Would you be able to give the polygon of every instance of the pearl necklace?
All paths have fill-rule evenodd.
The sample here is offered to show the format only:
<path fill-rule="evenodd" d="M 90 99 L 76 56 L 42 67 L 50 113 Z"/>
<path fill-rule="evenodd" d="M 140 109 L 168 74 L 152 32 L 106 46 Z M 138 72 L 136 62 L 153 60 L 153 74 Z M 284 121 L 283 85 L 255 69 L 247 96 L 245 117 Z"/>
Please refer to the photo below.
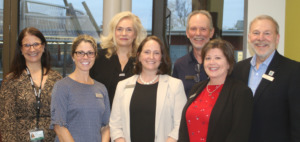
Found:
<path fill-rule="evenodd" d="M 211 93 L 208 88 L 209 86 L 208 84 L 206 88 L 206 89 L 209 94 L 210 97 L 214 91 L 215 92 L 221 85 L 218 85 Z"/>
<path fill-rule="evenodd" d="M 148 82 L 145 82 L 142 78 L 140 74 L 139 76 L 140 80 L 143 84 L 147 85 L 151 84 L 156 81 L 156 80 L 158 77 L 158 75 L 156 75 L 156 77 L 152 80 Z"/>

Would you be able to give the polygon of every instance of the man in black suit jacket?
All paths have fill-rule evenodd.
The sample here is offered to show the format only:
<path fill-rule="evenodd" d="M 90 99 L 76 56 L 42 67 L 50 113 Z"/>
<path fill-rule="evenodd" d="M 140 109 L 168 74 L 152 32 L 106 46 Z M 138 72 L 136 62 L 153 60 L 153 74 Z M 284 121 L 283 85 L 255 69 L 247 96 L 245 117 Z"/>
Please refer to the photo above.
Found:
<path fill-rule="evenodd" d="M 242 61 L 236 64 L 233 74 L 234 77 L 241 80 L 251 88 L 254 95 L 254 102 L 252 126 L 250 138 L 249 142 L 300 142 L 300 63 L 289 59 L 279 54 L 276 49 L 279 41 L 279 33 L 278 31 L 279 27 L 276 21 L 271 17 L 266 15 L 262 15 L 255 18 L 250 24 L 248 39 L 249 46 L 254 51 L 255 55 L 251 58 Z"/>

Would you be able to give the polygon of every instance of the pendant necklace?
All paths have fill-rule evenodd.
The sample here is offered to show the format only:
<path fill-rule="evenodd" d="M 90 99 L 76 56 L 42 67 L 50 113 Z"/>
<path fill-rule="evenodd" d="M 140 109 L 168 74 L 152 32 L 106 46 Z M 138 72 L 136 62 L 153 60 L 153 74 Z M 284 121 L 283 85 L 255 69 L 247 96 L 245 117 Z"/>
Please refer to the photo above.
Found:
<path fill-rule="evenodd" d="M 216 86 L 216 87 L 211 93 L 208 88 L 209 86 L 208 84 L 206 88 L 207 90 L 207 91 L 209 94 L 210 97 L 214 91 L 215 92 L 221 85 Z"/>
<path fill-rule="evenodd" d="M 158 77 L 158 75 L 156 75 L 156 77 L 152 80 L 148 82 L 145 82 L 142 78 L 140 74 L 139 76 L 140 80 L 143 84 L 147 85 L 151 84 L 156 81 L 156 80 Z"/>

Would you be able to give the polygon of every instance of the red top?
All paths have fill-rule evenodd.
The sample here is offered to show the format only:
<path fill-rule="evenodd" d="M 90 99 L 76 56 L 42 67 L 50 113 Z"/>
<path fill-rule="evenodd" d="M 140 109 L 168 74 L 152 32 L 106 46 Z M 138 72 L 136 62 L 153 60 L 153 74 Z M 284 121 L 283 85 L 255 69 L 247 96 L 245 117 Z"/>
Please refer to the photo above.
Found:
<path fill-rule="evenodd" d="M 186 118 L 189 136 L 190 142 L 206 142 L 208 128 L 209 120 L 211 113 L 212 110 L 215 104 L 221 90 L 222 90 L 223 84 L 221 85 L 208 85 L 197 97 L 191 104 L 188 108 L 186 112 Z"/>

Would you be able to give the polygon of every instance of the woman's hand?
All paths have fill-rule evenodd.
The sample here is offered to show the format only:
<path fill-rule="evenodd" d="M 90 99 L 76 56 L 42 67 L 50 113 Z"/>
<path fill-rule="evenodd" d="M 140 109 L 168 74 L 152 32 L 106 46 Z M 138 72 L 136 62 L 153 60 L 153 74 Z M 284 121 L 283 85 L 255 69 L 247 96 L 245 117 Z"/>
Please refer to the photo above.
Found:
<path fill-rule="evenodd" d="M 165 141 L 168 142 L 176 142 L 178 141 L 171 137 L 167 137 L 169 138 Z"/>
<path fill-rule="evenodd" d="M 109 142 L 110 138 L 109 126 L 107 126 L 109 125 L 105 126 L 101 128 L 102 142 Z"/>
<path fill-rule="evenodd" d="M 71 134 L 66 127 L 65 127 L 58 125 L 54 125 L 54 130 L 56 134 L 57 135 L 60 142 L 75 142 Z"/>
<path fill-rule="evenodd" d="M 124 138 L 122 137 L 118 138 L 113 142 L 126 142 Z"/>

